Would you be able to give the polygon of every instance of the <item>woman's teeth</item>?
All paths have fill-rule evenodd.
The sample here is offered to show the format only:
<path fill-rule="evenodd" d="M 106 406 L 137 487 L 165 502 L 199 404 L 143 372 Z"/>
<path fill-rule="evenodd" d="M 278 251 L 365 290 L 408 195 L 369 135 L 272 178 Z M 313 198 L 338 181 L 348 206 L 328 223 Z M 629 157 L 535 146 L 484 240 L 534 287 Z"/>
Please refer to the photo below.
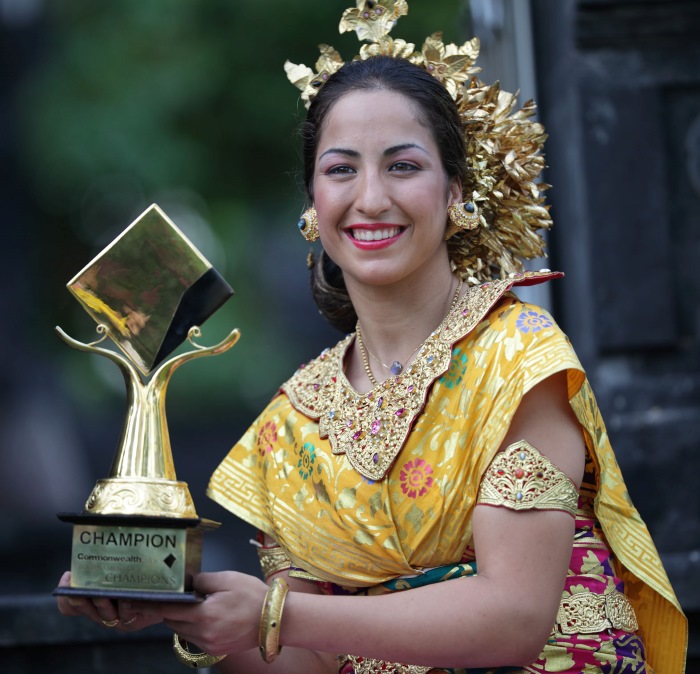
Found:
<path fill-rule="evenodd" d="M 356 240 L 365 241 L 378 241 L 391 238 L 397 236 L 400 231 L 400 227 L 394 227 L 376 230 L 356 229 L 352 229 L 352 235 Z"/>

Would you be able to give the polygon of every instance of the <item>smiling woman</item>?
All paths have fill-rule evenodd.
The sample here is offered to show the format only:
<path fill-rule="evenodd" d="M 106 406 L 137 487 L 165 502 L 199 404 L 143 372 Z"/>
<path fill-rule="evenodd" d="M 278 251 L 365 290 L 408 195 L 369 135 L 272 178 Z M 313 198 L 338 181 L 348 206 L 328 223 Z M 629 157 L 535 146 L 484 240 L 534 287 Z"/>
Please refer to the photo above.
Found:
<path fill-rule="evenodd" d="M 386 35 L 407 5 L 400 0 L 358 1 L 340 23 L 372 43 L 347 65 L 327 46 L 315 72 L 298 65 L 286 68 L 310 105 L 304 128 L 305 177 L 310 206 L 301 231 L 310 239 L 316 226 L 324 249 L 313 267 L 314 294 L 321 311 L 348 336 L 296 372 L 213 473 L 208 493 L 213 499 L 260 530 L 259 553 L 265 581 L 232 572 L 200 574 L 193 584 L 206 600 L 188 607 L 58 599 L 62 611 L 112 623 L 119 618 L 133 630 L 161 619 L 176 632 L 175 653 L 187 665 L 215 664 L 221 672 L 461 673 L 466 672 L 657 672 L 681 674 L 686 624 L 645 525 L 630 502 L 586 376 L 568 340 L 547 311 L 520 301 L 512 289 L 560 278 L 560 272 L 523 272 L 521 260 L 543 250 L 536 230 L 551 224 L 534 181 L 542 167 L 542 127 L 528 121 L 532 108 L 509 115 L 514 99 L 474 77 L 477 42 L 444 46 L 436 34 L 419 51 Z M 193 655 L 180 640 L 195 644 L 205 652 Z"/>

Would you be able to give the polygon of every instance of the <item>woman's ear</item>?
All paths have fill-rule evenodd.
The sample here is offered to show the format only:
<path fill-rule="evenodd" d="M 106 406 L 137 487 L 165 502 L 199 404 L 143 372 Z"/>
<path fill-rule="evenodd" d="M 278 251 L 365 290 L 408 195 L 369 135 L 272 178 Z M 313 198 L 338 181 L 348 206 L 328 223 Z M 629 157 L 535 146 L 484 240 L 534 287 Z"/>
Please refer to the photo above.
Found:
<path fill-rule="evenodd" d="M 448 201 L 447 205 L 448 207 L 456 203 L 459 203 L 463 201 L 463 193 L 461 181 L 455 177 L 450 180 L 449 190 L 448 197 Z"/>

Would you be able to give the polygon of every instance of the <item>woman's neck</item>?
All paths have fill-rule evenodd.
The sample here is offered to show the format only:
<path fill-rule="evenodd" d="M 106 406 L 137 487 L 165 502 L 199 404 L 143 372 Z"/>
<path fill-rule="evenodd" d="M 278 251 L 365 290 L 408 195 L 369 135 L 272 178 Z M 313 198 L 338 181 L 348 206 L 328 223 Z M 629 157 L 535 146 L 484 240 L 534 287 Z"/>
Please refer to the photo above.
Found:
<path fill-rule="evenodd" d="M 453 303 L 458 285 L 458 280 L 447 265 L 435 274 L 417 280 L 407 279 L 398 284 L 386 286 L 369 286 L 357 284 L 350 279 L 345 281 L 357 315 L 365 350 L 365 355 L 375 379 L 380 382 L 409 366 L 425 339 L 438 327 Z M 367 373 L 367 367 L 357 341 L 346 365 L 346 373 L 357 390 L 368 390 L 373 383 Z M 390 371 L 393 363 L 394 371 Z"/>

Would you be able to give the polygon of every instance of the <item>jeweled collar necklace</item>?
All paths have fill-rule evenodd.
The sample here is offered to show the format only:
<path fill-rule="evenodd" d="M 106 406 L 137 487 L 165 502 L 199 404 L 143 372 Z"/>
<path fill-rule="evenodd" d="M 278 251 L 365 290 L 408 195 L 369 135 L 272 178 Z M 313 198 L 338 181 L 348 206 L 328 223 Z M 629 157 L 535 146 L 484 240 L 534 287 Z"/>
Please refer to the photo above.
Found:
<path fill-rule="evenodd" d="M 391 377 L 364 394 L 358 393 L 347 379 L 343 370 L 344 357 L 356 334 L 350 334 L 331 349 L 325 350 L 319 357 L 300 368 L 281 388 L 294 408 L 306 416 L 319 422 L 319 433 L 322 438 L 328 437 L 333 454 L 345 454 L 354 468 L 369 480 L 380 480 L 384 478 L 406 441 L 417 417 L 423 408 L 432 384 L 449 369 L 453 345 L 472 331 L 507 291 L 517 285 L 532 285 L 563 276 L 561 272 L 527 271 L 470 288 L 433 333 L 425 340 L 412 364 L 397 376 Z"/>

